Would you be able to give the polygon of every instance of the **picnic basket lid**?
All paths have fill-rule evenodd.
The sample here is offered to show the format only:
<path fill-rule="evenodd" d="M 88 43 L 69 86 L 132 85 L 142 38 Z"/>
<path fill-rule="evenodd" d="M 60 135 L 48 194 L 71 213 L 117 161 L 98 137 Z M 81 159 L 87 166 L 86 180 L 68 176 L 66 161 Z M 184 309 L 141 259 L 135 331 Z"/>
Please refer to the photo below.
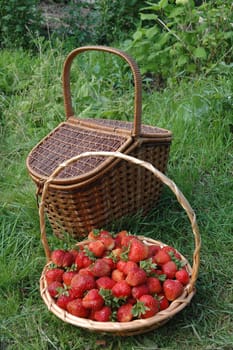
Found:
<path fill-rule="evenodd" d="M 171 141 L 171 132 L 161 128 L 141 124 L 142 104 L 142 82 L 140 72 L 137 64 L 129 55 L 118 49 L 102 46 L 85 46 L 73 50 L 67 57 L 64 63 L 63 70 L 63 90 L 66 121 L 60 124 L 34 147 L 29 154 L 26 161 L 28 170 L 34 180 L 45 181 L 57 166 L 64 161 L 74 156 L 82 153 L 86 151 L 114 151 L 125 152 L 129 147 L 138 145 L 138 139 L 142 137 L 150 139 L 156 142 Z M 114 120 L 91 118 L 82 118 L 74 116 L 71 96 L 70 79 L 70 72 L 72 63 L 75 57 L 83 52 L 92 50 L 105 52 L 117 55 L 127 62 L 132 71 L 134 84 L 134 117 L 132 122 L 127 122 L 119 120 Z M 118 162 L 118 159 L 91 156 L 86 159 L 76 162 L 69 166 L 61 172 L 55 181 L 56 184 L 67 185 L 78 182 L 83 181 L 98 171 Z"/>

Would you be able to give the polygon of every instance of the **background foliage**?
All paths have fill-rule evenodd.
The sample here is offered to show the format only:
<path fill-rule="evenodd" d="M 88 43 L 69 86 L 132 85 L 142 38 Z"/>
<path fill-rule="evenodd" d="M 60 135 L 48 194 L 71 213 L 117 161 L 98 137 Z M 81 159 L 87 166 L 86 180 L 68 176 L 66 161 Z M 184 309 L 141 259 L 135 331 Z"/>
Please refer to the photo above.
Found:
<path fill-rule="evenodd" d="M 136 12 L 131 32 L 127 27 L 125 32 L 114 33 L 111 45 L 128 50 L 139 63 L 143 74 L 143 122 L 172 130 L 173 138 L 167 172 L 186 196 L 196 213 L 202 240 L 200 272 L 197 283 L 197 292 L 190 305 L 164 326 L 153 332 L 133 337 L 121 338 L 90 333 L 62 322 L 48 311 L 40 297 L 39 280 L 46 259 L 40 241 L 40 230 L 35 195 L 35 187 L 28 175 L 25 163 L 27 155 L 36 144 L 64 119 L 61 79 L 62 66 L 67 53 L 81 40 L 85 44 L 93 39 L 73 34 L 45 33 L 39 21 L 28 37 L 27 22 L 34 18 L 30 13 L 36 1 L 0 1 L 0 10 L 4 17 L 0 24 L 1 45 L 0 66 L 0 296 L 0 349 L 13 350 L 103 350 L 232 350 L 233 338 L 232 316 L 233 312 L 232 255 L 233 237 L 232 216 L 233 122 L 232 118 L 233 96 L 232 58 L 230 33 L 232 26 L 230 21 L 232 8 L 230 1 L 175 1 L 154 1 L 149 4 L 139 1 L 134 4 L 147 9 Z M 131 120 L 133 113 L 133 93 L 132 78 L 125 66 L 117 60 L 94 54 L 77 60 L 72 71 L 72 93 L 77 115 Z M 173 245 L 192 261 L 193 244 L 191 228 L 173 195 L 165 188 L 160 203 L 145 217 L 135 216 L 123 224 L 133 232 L 143 234 Z M 114 24 L 114 16 L 107 10 L 105 32 L 110 31 L 108 25 Z M 52 237 L 51 229 L 48 224 L 48 234 L 54 248 L 62 244 Z M 20 26 L 19 37 L 13 29 L 17 22 Z M 157 51 L 156 40 L 160 40 L 161 49 Z M 140 50 L 140 45 L 147 47 L 148 51 Z M 68 5 L 74 5 L 75 1 L 67 1 Z M 124 41 L 116 41 L 117 36 Z M 154 53 L 154 60 L 149 57 Z M 171 33 L 167 29 L 160 21 L 168 27 Z M 162 43 L 163 37 L 167 44 Z M 201 25 L 200 17 L 204 19 Z"/>

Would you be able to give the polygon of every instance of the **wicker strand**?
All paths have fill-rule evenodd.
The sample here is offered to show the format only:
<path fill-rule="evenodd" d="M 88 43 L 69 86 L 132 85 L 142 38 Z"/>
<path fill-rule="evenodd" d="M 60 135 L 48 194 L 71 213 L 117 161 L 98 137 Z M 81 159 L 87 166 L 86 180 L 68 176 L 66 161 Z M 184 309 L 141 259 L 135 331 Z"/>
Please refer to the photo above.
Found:
<path fill-rule="evenodd" d="M 39 209 L 41 232 L 41 238 L 45 253 L 48 262 L 50 259 L 50 250 L 47 239 L 46 235 L 44 214 L 45 200 L 48 188 L 50 183 L 55 179 L 59 172 L 67 166 L 76 161 L 82 158 L 93 156 L 99 156 L 120 158 L 145 168 L 152 172 L 155 176 L 157 178 L 167 185 L 175 195 L 179 203 L 185 211 L 190 221 L 194 237 L 195 247 L 193 254 L 192 276 L 189 285 L 185 288 L 189 294 L 194 289 L 196 280 L 198 275 L 200 256 L 201 240 L 197 223 L 196 216 L 194 212 L 189 203 L 182 193 L 178 188 L 175 183 L 151 164 L 147 162 L 143 161 L 131 156 L 118 152 L 108 152 L 101 151 L 97 152 L 85 152 L 66 161 L 59 165 L 47 180 L 45 183 L 43 190 L 40 204 Z"/>

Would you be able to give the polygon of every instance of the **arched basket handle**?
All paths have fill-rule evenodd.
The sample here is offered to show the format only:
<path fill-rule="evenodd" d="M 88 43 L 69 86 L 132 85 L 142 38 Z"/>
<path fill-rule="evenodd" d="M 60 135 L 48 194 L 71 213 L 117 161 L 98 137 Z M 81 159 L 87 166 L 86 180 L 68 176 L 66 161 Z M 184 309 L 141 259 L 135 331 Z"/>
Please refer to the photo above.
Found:
<path fill-rule="evenodd" d="M 134 82 L 134 120 L 132 132 L 132 136 L 136 137 L 140 135 L 141 129 L 141 124 L 142 102 L 141 91 L 142 87 L 141 76 L 138 66 L 134 60 L 127 54 L 121 50 L 109 47 L 101 46 L 82 46 L 84 47 L 77 48 L 70 52 L 66 59 L 64 63 L 63 70 L 63 89 L 64 101 L 66 117 L 68 118 L 74 115 L 72 104 L 70 84 L 70 71 L 71 65 L 75 57 L 80 54 L 87 51 L 100 51 L 109 53 L 114 54 L 120 57 L 126 61 L 130 67 L 133 74 Z"/>
<path fill-rule="evenodd" d="M 73 157 L 59 165 L 47 180 L 44 185 L 40 204 L 39 209 L 41 236 L 42 243 L 44 248 L 46 257 L 48 262 L 50 261 L 50 256 L 51 252 L 48 243 L 46 234 L 45 223 L 45 201 L 49 185 L 54 180 L 61 170 L 65 168 L 68 165 L 82 158 L 93 156 L 97 156 L 112 157 L 119 158 L 134 164 L 145 168 L 153 173 L 155 177 L 168 186 L 175 195 L 179 203 L 185 211 L 189 219 L 194 237 L 194 241 L 195 245 L 193 254 L 192 273 L 189 285 L 187 287 L 188 294 L 193 291 L 198 274 L 200 259 L 200 253 L 201 241 L 197 222 L 195 213 L 187 200 L 180 190 L 178 188 L 175 183 L 151 164 L 145 161 L 140 160 L 134 157 L 118 152 L 108 152 L 100 151 L 98 152 L 85 152 L 77 156 Z"/>

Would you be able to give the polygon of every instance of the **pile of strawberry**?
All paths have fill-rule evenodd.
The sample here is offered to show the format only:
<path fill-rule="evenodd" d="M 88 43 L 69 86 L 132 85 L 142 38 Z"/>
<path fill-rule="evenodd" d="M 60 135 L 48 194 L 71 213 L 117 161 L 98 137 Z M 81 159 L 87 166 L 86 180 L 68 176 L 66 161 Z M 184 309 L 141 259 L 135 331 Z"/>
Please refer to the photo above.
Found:
<path fill-rule="evenodd" d="M 184 286 L 189 283 L 189 274 L 179 253 L 171 246 L 161 246 L 157 244 L 148 244 L 126 231 L 121 231 L 114 235 L 104 230 L 92 230 L 88 236 L 88 241 L 81 243 L 70 250 L 56 249 L 51 254 L 51 262 L 45 273 L 45 277 L 47 284 L 47 290 L 58 306 L 73 315 L 101 322 L 111 321 L 126 322 L 136 319 L 144 319 L 154 316 L 160 311 L 168 308 L 171 302 L 179 297 L 184 292 Z"/>

